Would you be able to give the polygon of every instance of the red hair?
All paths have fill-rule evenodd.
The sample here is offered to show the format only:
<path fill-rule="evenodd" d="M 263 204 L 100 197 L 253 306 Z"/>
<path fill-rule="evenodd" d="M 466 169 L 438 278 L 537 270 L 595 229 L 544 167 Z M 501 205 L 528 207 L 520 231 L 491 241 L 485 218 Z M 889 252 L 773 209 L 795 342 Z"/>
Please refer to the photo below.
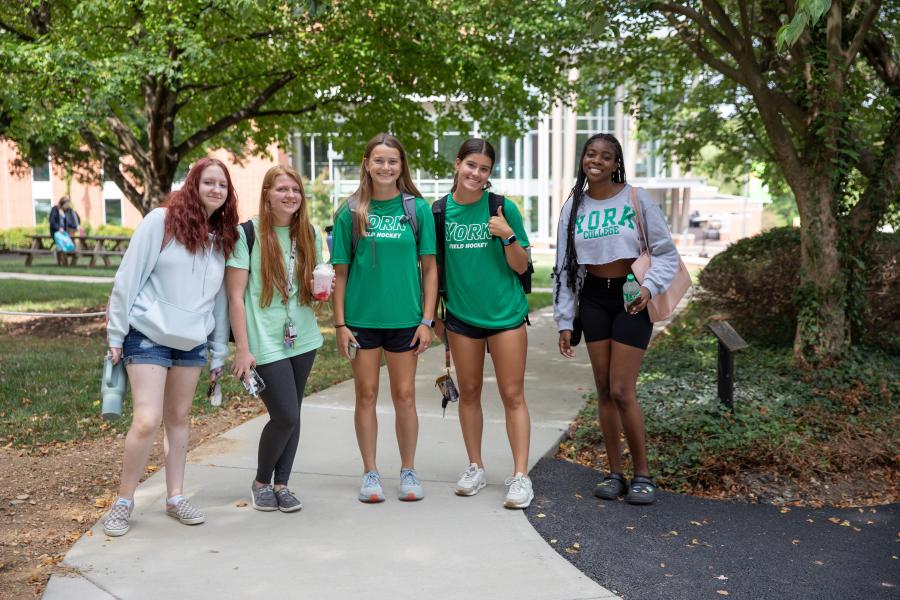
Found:
<path fill-rule="evenodd" d="M 209 233 L 214 235 L 212 243 L 227 258 L 231 255 L 238 237 L 237 228 L 238 223 L 237 198 L 228 170 L 224 163 L 215 158 L 205 157 L 197 161 L 190 170 L 181 189 L 171 193 L 166 201 L 165 235 L 166 239 L 174 238 L 193 254 L 210 246 Z M 202 172 L 209 166 L 219 166 L 222 170 L 228 183 L 228 191 L 224 204 L 207 218 L 206 210 L 199 196 L 199 186 Z"/>

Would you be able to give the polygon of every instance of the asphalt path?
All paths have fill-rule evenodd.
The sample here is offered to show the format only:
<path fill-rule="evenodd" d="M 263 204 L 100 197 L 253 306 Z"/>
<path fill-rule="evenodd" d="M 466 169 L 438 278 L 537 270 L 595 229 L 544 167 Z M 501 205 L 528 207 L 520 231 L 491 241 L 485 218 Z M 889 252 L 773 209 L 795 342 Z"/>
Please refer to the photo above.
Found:
<path fill-rule="evenodd" d="M 526 515 L 541 536 L 565 558 L 594 581 L 626 599 L 657 600 L 735 599 L 780 600 L 900 599 L 900 504 L 860 509 L 807 509 L 711 500 L 662 492 L 656 504 L 647 508 L 600 500 L 591 495 L 600 474 L 590 468 L 546 457 L 530 473 L 537 497 Z"/>

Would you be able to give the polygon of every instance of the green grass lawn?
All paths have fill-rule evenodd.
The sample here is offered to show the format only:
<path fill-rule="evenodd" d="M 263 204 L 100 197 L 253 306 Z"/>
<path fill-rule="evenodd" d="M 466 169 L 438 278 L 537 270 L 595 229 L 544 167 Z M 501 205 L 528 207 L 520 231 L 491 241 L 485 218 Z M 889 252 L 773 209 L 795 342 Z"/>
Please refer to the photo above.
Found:
<path fill-rule="evenodd" d="M 67 282 L 56 282 L 4 279 L 0 281 L 0 310 L 28 312 L 75 312 L 87 308 L 105 308 L 112 287 L 112 283 L 102 284 Z"/>
<path fill-rule="evenodd" d="M 110 257 L 111 267 L 100 266 L 89 268 L 89 258 L 79 258 L 79 266 L 59 267 L 54 256 L 35 256 L 31 266 L 25 266 L 25 256 L 16 254 L 0 253 L 0 272 L 19 273 L 29 273 L 45 275 L 70 275 L 110 277 L 114 276 L 120 260 L 119 256 Z"/>

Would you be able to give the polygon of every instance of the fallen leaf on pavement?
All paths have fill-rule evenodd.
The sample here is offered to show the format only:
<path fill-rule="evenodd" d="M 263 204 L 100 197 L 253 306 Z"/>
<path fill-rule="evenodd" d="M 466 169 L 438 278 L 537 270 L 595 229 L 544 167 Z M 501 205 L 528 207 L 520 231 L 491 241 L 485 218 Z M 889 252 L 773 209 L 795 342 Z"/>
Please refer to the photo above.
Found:
<path fill-rule="evenodd" d="M 690 523 L 696 526 L 702 526 L 702 524 L 700 522 L 696 521 L 690 521 Z"/>
<path fill-rule="evenodd" d="M 780 513 L 784 514 L 790 512 L 790 509 L 786 507 L 782 507 L 780 510 Z"/>
<path fill-rule="evenodd" d="M 794 545 L 798 545 L 800 544 L 800 540 L 796 539 L 794 539 L 790 542 Z"/>
<path fill-rule="evenodd" d="M 726 596 L 730 593 L 724 590 L 716 590 L 716 592 L 720 595 Z"/>
<path fill-rule="evenodd" d="M 544 513 L 540 513 L 535 516 L 538 518 L 545 518 L 546 515 Z"/>
<path fill-rule="evenodd" d="M 728 577 L 723 575 L 720 575 L 716 577 L 716 579 L 721 580 L 728 580 Z"/>
<path fill-rule="evenodd" d="M 238 501 L 235 506 L 238 507 L 245 507 L 249 504 L 245 501 Z"/>

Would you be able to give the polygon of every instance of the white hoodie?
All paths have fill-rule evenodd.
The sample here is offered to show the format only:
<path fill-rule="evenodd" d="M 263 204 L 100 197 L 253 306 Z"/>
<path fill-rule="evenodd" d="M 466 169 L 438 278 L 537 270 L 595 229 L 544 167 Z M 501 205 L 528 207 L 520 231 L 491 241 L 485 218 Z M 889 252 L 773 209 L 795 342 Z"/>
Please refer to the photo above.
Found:
<path fill-rule="evenodd" d="M 224 287 L 225 258 L 221 251 L 211 248 L 192 254 L 174 238 L 162 248 L 165 230 L 165 208 L 157 208 L 147 215 L 133 235 L 116 275 L 109 303 L 108 339 L 110 347 L 121 348 L 129 329 L 133 327 L 154 342 L 181 350 L 189 350 L 208 341 L 212 359 L 211 368 L 222 367 L 228 352 L 227 346 L 229 327 L 227 300 Z"/>

